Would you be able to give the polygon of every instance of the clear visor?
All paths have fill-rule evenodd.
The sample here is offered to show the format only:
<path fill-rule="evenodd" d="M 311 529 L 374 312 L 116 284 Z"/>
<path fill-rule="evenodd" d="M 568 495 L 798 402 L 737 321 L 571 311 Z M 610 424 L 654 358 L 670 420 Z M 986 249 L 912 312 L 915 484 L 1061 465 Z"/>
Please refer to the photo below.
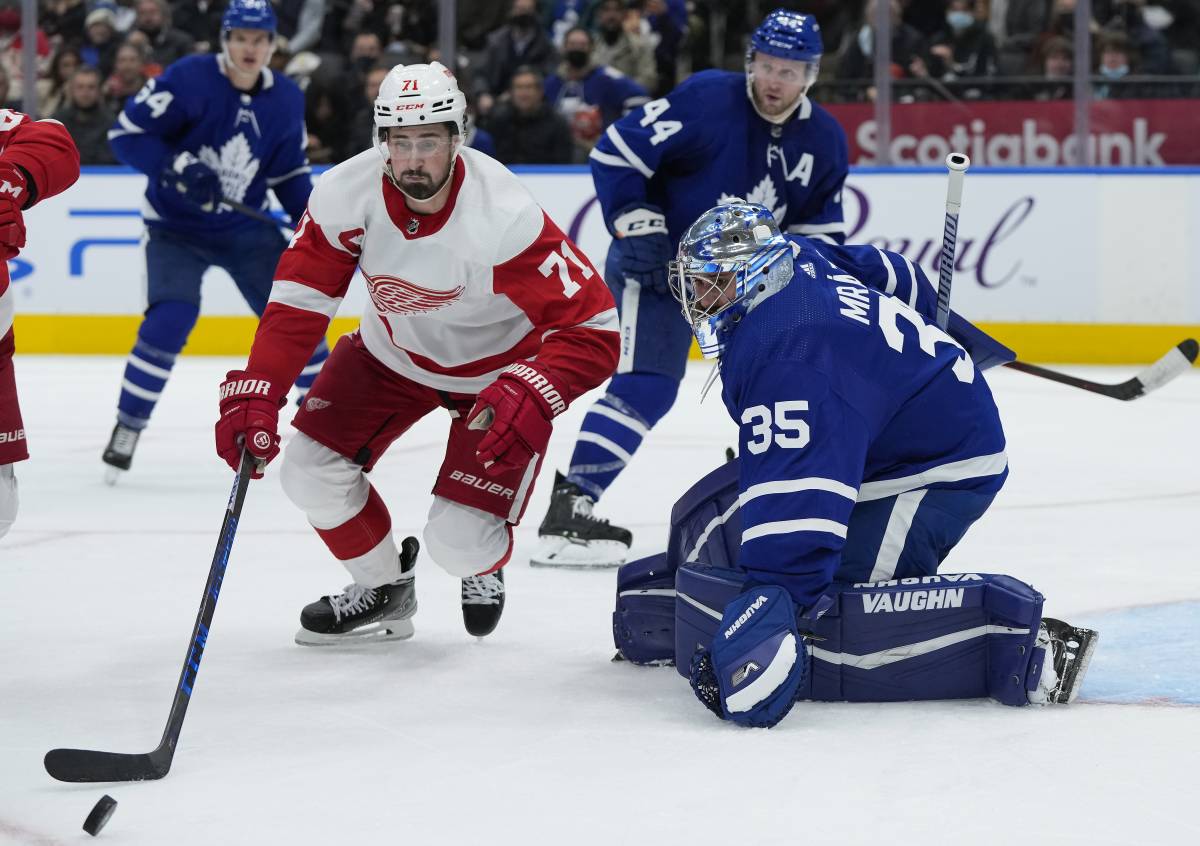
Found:
<path fill-rule="evenodd" d="M 788 86 L 793 86 L 806 90 L 815 83 L 819 74 L 820 61 L 801 61 L 784 59 L 760 53 L 756 53 L 748 65 L 747 70 L 752 79 L 760 80 L 766 83 L 776 83 Z"/>

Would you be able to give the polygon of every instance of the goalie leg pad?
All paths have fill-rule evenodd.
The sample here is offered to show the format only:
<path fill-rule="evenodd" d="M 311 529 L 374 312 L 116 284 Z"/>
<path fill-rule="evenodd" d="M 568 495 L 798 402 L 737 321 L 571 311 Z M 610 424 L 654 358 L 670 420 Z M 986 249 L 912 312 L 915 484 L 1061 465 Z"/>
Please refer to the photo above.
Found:
<path fill-rule="evenodd" d="M 673 663 L 675 654 L 675 572 L 666 566 L 666 553 L 651 556 L 627 563 L 618 569 L 616 607 L 612 620 L 614 643 L 623 658 L 639 665 L 660 665 Z"/>
<path fill-rule="evenodd" d="M 1044 598 L 1030 586 L 1008 576 L 984 574 L 949 574 L 835 587 L 798 621 L 813 659 L 808 690 L 800 690 L 801 697 L 821 701 L 897 701 L 991 697 L 1007 705 L 1025 705 L 1041 679 L 1045 650 L 1036 643 Z M 739 571 L 687 563 L 678 570 L 676 589 L 676 662 L 683 674 L 697 648 L 709 649 L 719 629 L 722 611 L 743 589 L 745 575 Z"/>

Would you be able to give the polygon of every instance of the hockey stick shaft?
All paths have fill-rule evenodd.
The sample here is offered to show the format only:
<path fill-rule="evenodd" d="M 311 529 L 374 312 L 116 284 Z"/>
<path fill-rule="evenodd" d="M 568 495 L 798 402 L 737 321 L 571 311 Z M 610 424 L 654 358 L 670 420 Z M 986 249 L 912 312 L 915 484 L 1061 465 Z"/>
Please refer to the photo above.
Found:
<path fill-rule="evenodd" d="M 966 154 L 952 153 L 946 157 L 946 165 L 949 172 L 942 248 L 939 264 L 939 277 L 936 321 L 939 328 L 946 332 L 949 322 L 951 289 L 955 260 L 959 216 L 962 203 L 963 185 L 965 173 L 971 164 Z"/>
<path fill-rule="evenodd" d="M 56 779 L 69 782 L 131 781 L 162 778 L 169 771 L 207 640 L 249 482 L 254 471 L 255 459 L 244 448 L 238 473 L 228 503 L 202 597 L 166 725 L 158 747 L 149 754 L 133 754 L 71 749 L 53 749 L 45 755 L 44 764 L 48 773 Z"/>
<path fill-rule="evenodd" d="M 1047 368 L 1019 361 L 1008 362 L 1005 366 L 1024 373 L 1124 401 L 1136 399 L 1166 384 L 1191 368 L 1200 352 L 1200 345 L 1193 339 L 1185 339 L 1136 376 L 1124 382 L 1115 384 L 1100 383 L 1076 377 Z"/>
<path fill-rule="evenodd" d="M 236 212 L 245 216 L 276 227 L 291 230 L 282 221 L 267 213 L 251 207 L 237 201 L 227 198 L 223 198 L 220 202 Z"/>

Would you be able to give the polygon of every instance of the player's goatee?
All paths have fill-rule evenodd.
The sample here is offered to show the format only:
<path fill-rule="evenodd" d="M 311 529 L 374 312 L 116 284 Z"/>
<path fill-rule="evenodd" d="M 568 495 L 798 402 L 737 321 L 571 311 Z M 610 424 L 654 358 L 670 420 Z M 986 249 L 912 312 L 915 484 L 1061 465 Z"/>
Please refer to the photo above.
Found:
<path fill-rule="evenodd" d="M 435 193 L 432 181 L 426 174 L 413 171 L 407 171 L 401 174 L 401 181 L 409 195 L 419 200 L 427 199 Z"/>

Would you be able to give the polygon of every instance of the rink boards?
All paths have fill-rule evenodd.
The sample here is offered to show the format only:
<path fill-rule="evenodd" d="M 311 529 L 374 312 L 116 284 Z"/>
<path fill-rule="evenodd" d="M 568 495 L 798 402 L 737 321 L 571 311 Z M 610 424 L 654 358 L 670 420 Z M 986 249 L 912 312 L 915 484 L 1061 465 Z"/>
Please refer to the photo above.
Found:
<path fill-rule="evenodd" d="M 952 303 L 957 310 L 994 332 L 1027 360 L 1093 363 L 1128 363 L 1152 360 L 1183 337 L 1200 334 L 1200 169 L 977 169 L 967 175 Z M 28 243 L 20 258 L 10 263 L 19 352 L 124 354 L 130 347 L 145 300 L 140 211 L 145 178 L 124 168 L 87 168 L 75 188 L 27 213 Z M 940 248 L 945 196 L 945 172 L 935 168 L 881 169 L 855 168 L 847 183 L 844 199 L 850 240 L 901 252 L 936 281 L 933 265 Z M 586 167 L 518 168 L 521 178 L 554 219 L 570 233 L 596 265 L 601 266 L 609 241 Z M 185 352 L 195 354 L 240 354 L 246 351 L 256 323 L 225 273 L 214 269 L 204 287 L 202 317 Z M 354 284 L 330 330 L 333 336 L 352 329 L 366 302 L 363 286 Z M 762 185 L 748 198 L 776 208 L 783 186 Z"/>

